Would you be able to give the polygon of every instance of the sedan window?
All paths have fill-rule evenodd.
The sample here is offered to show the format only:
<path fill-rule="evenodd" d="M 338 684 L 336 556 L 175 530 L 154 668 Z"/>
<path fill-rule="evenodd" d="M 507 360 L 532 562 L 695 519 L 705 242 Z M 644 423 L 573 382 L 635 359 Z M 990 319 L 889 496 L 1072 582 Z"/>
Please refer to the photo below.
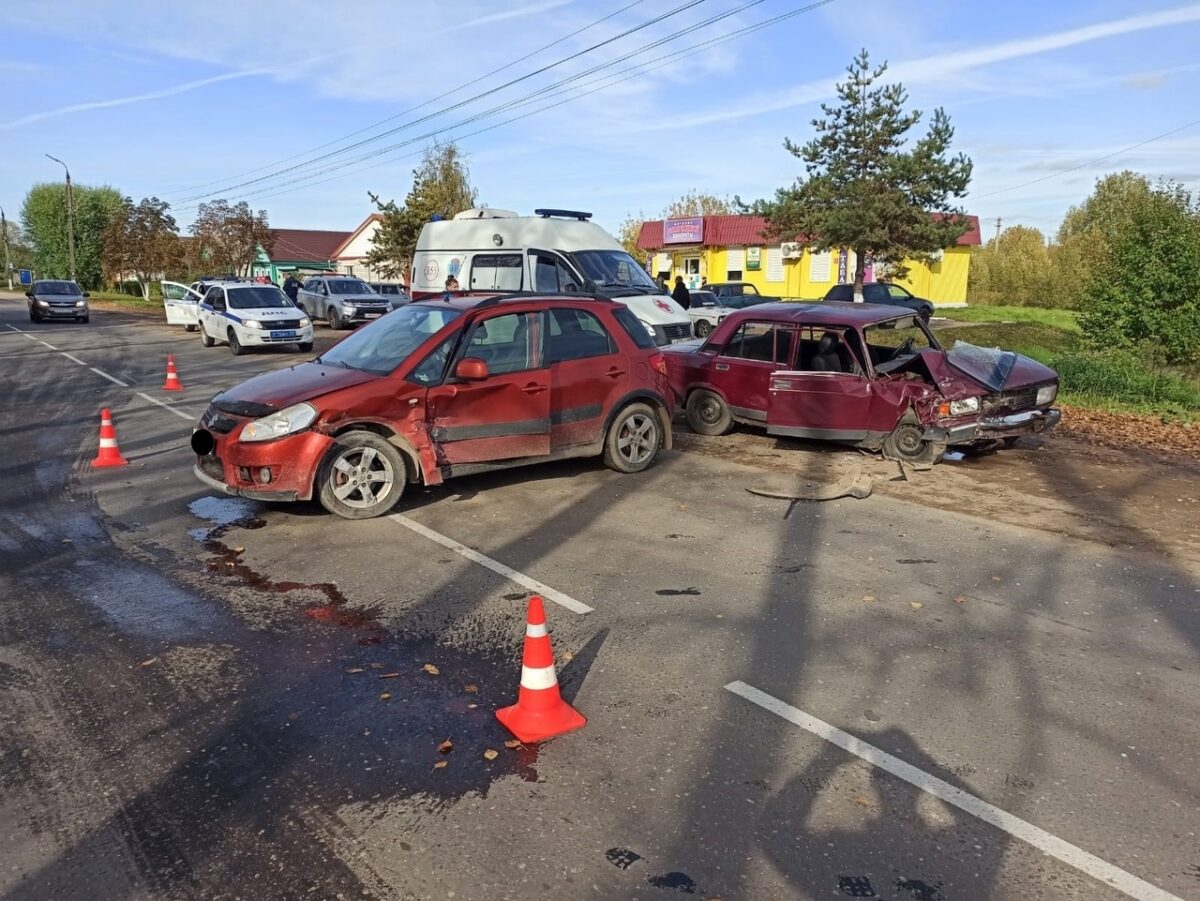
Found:
<path fill-rule="evenodd" d="M 757 322 L 746 322 L 737 330 L 724 349 L 722 356 L 773 363 L 778 365 L 790 366 L 795 333 L 795 328 L 791 326 Z"/>

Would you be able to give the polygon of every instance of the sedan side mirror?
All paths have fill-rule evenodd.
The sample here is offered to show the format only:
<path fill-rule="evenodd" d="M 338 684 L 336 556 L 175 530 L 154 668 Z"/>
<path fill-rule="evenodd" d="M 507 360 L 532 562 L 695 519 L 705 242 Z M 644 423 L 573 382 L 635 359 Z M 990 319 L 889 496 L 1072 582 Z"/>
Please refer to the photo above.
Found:
<path fill-rule="evenodd" d="M 468 381 L 474 381 L 487 379 L 489 375 L 487 363 L 483 359 L 468 357 L 459 361 L 455 370 L 456 377 Z"/>

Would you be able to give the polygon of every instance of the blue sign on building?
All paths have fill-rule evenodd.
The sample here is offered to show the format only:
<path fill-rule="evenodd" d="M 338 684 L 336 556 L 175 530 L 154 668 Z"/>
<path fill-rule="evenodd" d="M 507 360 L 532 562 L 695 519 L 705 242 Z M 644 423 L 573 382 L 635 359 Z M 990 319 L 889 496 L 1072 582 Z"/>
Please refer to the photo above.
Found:
<path fill-rule="evenodd" d="M 32 285 L 33 281 L 33 274 L 31 270 L 25 269 L 21 269 L 19 272 L 19 282 L 21 285 L 28 286 Z"/>

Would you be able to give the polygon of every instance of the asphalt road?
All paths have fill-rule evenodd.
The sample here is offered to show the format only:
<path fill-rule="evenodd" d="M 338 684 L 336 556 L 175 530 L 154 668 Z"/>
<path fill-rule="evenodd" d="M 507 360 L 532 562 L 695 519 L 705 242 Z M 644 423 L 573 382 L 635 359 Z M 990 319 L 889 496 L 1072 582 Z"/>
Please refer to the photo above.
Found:
<path fill-rule="evenodd" d="M 1185 565 L 885 497 L 799 505 L 748 494 L 777 475 L 706 456 L 673 451 L 642 476 L 622 476 L 586 461 L 515 470 L 408 493 L 392 518 L 350 524 L 308 505 L 274 506 L 214 498 L 191 477 L 188 433 L 212 393 L 257 371 L 294 362 L 284 350 L 239 357 L 148 319 L 95 311 L 90 325 L 30 325 L 19 303 L 0 301 L 0 898 L 109 898 L 711 898 L 1200 898 L 1200 579 Z M 536 747 L 509 748 L 493 711 L 516 697 L 526 595 L 522 574 L 593 610 L 547 605 L 564 692 L 590 720 L 585 729 Z M 128 467 L 93 471 L 100 407 L 111 407 Z M 444 545 L 457 542 L 515 571 L 517 582 Z M 161 391 L 166 353 L 174 353 L 185 392 Z"/>

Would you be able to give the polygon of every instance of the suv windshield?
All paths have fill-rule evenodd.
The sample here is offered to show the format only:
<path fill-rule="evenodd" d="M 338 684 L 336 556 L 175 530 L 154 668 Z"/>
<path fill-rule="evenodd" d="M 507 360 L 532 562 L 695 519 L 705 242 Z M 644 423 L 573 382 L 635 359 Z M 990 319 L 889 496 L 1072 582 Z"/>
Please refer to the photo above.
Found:
<path fill-rule="evenodd" d="M 281 289 L 270 286 L 248 286 L 226 288 L 228 308 L 235 309 L 291 308 L 295 306 Z"/>
<path fill-rule="evenodd" d="M 417 348 L 431 336 L 462 315 L 462 311 L 448 306 L 433 306 L 410 303 L 353 333 L 317 359 L 319 363 L 366 371 L 383 375 L 390 374 Z"/>
<path fill-rule="evenodd" d="M 649 293 L 654 294 L 661 293 L 645 270 L 625 251 L 614 250 L 577 251 L 569 256 L 602 293 L 614 296 Z"/>
<path fill-rule="evenodd" d="M 371 294 L 375 293 L 372 288 L 363 281 L 350 279 L 327 280 L 330 295 L 354 295 Z"/>
<path fill-rule="evenodd" d="M 36 284 L 34 290 L 34 294 L 53 295 L 78 296 L 81 294 L 80 290 L 74 282 L 66 281 L 43 281 Z"/>

